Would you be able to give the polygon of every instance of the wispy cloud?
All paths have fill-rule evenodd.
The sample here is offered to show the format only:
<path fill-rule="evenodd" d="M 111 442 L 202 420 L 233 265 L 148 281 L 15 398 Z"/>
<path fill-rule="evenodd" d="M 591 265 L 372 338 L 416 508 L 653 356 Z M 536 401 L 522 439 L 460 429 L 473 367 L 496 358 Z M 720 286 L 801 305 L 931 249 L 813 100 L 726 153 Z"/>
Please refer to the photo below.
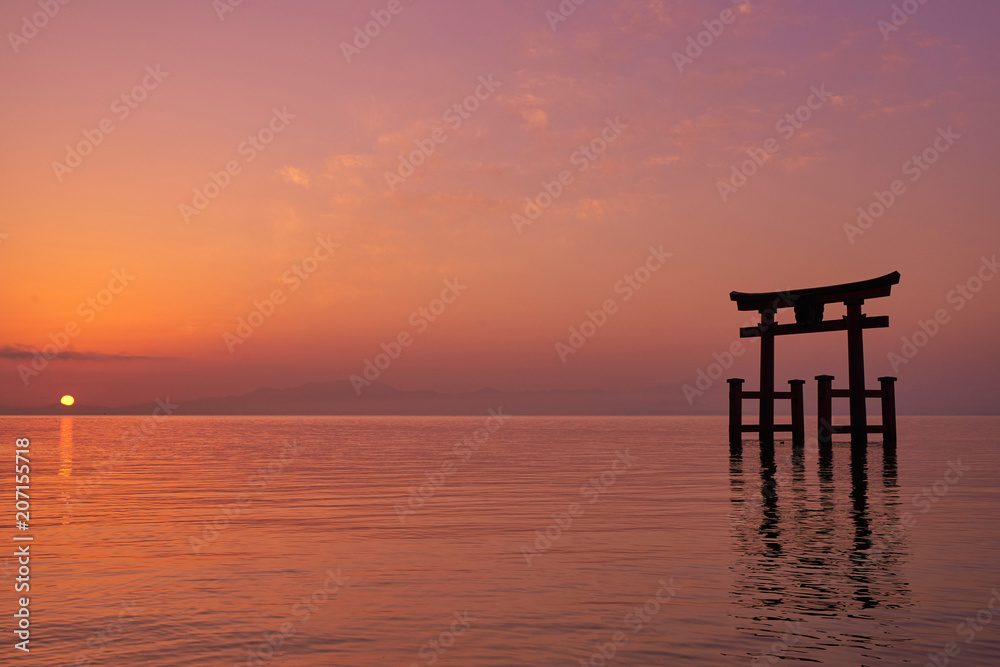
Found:
<path fill-rule="evenodd" d="M 285 182 L 293 183 L 301 185 L 305 187 L 309 186 L 309 175 L 304 171 L 294 167 L 287 165 L 277 171 L 283 178 Z"/>
<path fill-rule="evenodd" d="M 54 355 L 48 354 L 44 355 L 46 359 L 53 360 L 92 362 L 104 363 L 111 362 L 152 361 L 158 362 L 179 360 L 175 357 L 163 357 L 139 355 L 120 355 L 89 351 L 85 352 L 71 350 L 59 351 Z M 36 354 L 44 354 L 36 349 L 25 345 L 0 346 L 0 359 L 5 359 L 17 361 L 30 360 L 34 358 Z"/>

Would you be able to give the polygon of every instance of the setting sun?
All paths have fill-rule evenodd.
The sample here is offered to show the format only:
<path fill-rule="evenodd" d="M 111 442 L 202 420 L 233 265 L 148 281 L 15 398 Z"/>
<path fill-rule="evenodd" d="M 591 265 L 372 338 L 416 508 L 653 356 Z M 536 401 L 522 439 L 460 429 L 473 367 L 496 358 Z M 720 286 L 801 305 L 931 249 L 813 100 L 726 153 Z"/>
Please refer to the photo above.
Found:
<path fill-rule="evenodd" d="M 59 400 L 63 405 L 70 406 L 74 404 L 75 400 L 73 396 L 69 395 L 65 395 Z"/>

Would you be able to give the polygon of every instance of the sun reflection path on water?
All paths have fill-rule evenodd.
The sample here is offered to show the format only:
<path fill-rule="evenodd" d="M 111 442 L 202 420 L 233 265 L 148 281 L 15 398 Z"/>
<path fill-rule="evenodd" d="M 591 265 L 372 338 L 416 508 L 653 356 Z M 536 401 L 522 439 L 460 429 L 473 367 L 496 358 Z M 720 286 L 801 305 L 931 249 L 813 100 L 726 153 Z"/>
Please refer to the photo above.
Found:
<path fill-rule="evenodd" d="M 73 417 L 62 417 L 60 420 L 60 429 L 59 450 L 60 467 L 58 472 L 58 476 L 71 477 L 73 468 Z"/>

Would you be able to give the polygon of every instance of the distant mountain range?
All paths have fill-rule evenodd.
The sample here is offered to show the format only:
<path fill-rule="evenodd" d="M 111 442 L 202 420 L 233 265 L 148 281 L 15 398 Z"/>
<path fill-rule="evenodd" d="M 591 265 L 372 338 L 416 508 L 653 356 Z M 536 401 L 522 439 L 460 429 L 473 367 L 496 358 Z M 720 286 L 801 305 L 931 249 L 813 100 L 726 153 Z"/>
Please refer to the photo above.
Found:
<path fill-rule="evenodd" d="M 713 413 L 708 399 L 690 407 L 678 387 L 651 387 L 632 391 L 562 390 L 506 392 L 488 388 L 469 393 L 445 393 L 433 391 L 401 391 L 379 382 L 364 388 L 359 397 L 348 380 L 311 383 L 287 389 L 263 388 L 237 396 L 202 398 L 182 402 L 172 401 L 178 415 L 479 415 L 502 406 L 504 412 L 513 415 L 645 415 Z M 69 407 L 57 404 L 31 408 L 0 406 L 0 415 L 152 415 L 157 403 L 146 403 L 115 407 L 76 405 Z"/>

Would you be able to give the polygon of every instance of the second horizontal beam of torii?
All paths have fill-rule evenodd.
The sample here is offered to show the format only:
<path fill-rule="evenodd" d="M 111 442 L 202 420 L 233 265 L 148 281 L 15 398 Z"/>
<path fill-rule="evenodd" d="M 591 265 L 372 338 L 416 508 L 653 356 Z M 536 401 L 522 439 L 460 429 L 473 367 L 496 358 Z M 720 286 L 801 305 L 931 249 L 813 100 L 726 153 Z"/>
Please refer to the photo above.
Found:
<path fill-rule="evenodd" d="M 822 321 L 811 324 L 799 324 L 795 323 L 781 324 L 774 324 L 766 327 L 767 331 L 774 335 L 787 335 L 805 333 L 839 331 L 848 330 L 848 320 L 846 317 L 840 320 L 832 320 Z M 886 328 L 890 325 L 888 316 L 860 316 L 860 329 Z M 751 327 L 740 327 L 740 338 L 753 338 L 762 336 L 762 328 L 766 325 L 759 325 Z"/>

